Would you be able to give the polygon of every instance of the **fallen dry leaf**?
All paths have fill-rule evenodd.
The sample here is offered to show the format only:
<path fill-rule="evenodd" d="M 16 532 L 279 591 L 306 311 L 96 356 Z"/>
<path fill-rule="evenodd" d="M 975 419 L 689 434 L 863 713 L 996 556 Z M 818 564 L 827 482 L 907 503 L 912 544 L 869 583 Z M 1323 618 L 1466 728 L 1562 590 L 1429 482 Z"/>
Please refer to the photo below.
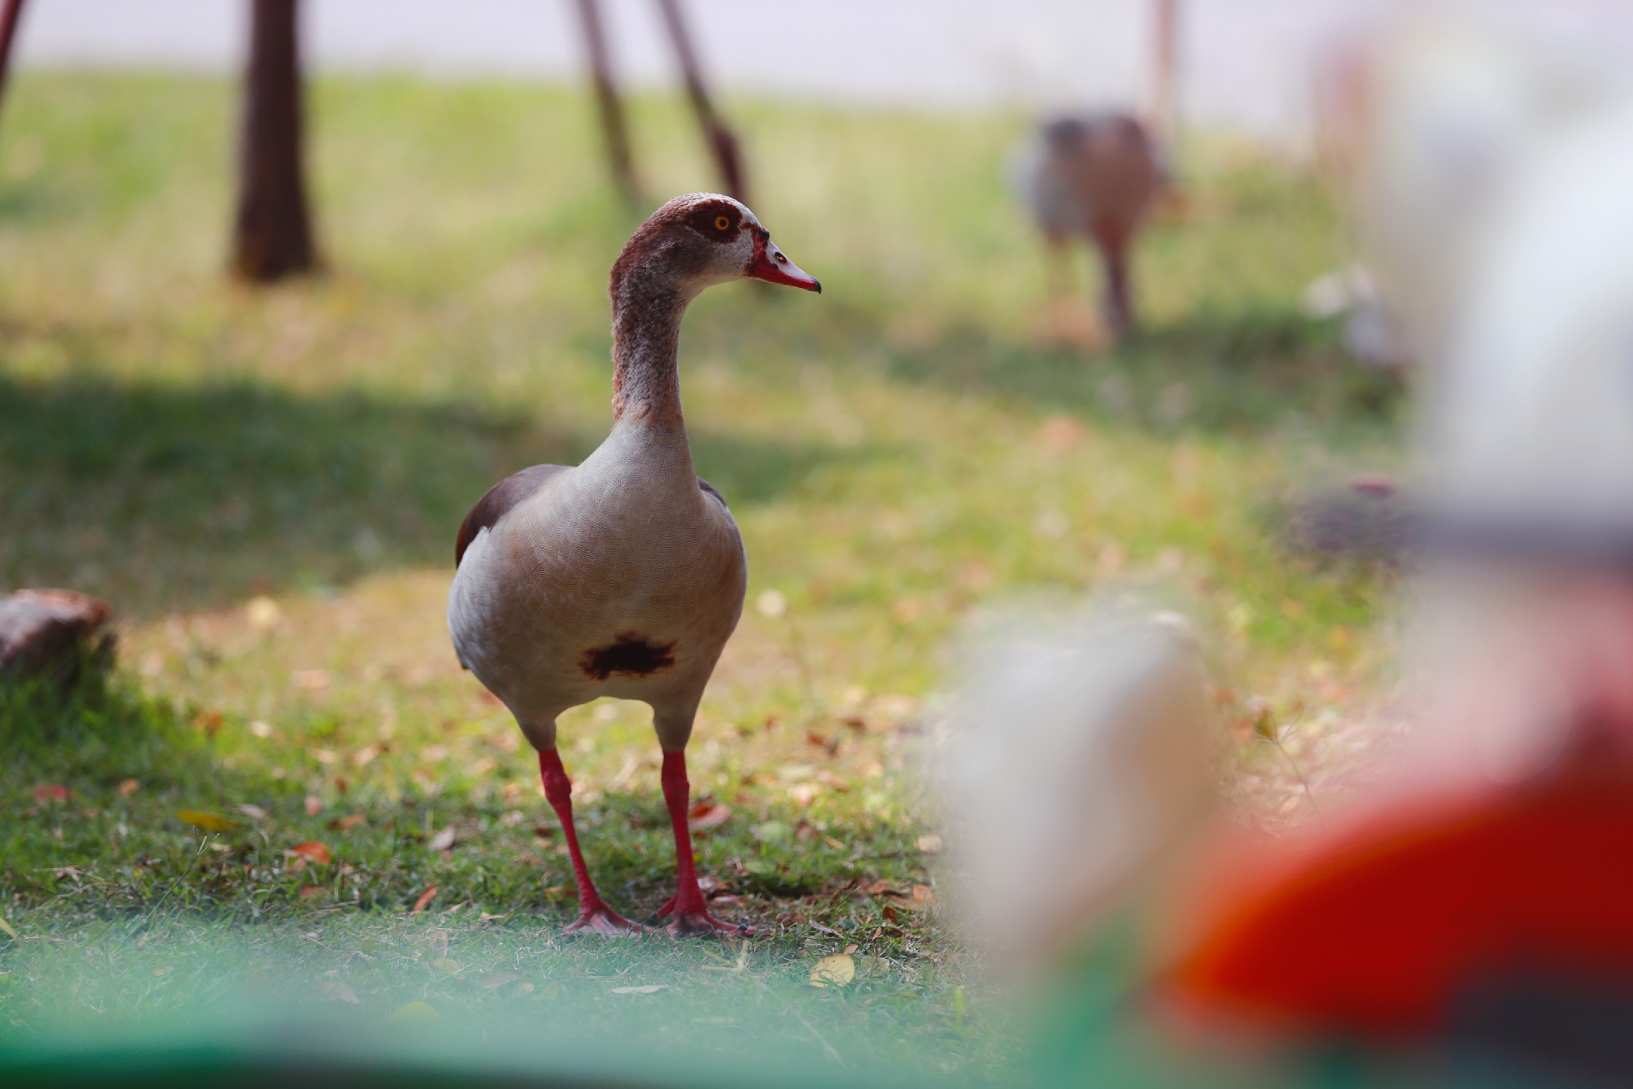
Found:
<path fill-rule="evenodd" d="M 428 1003 L 421 1001 L 413 1001 L 399 1007 L 387 1016 L 386 1020 L 394 1022 L 427 1022 L 441 1019 L 441 1014 Z"/>
<path fill-rule="evenodd" d="M 1039 443 L 1047 453 L 1058 456 L 1070 450 L 1080 442 L 1084 435 L 1084 428 L 1074 418 L 1064 415 L 1055 415 L 1047 419 L 1039 430 L 1038 437 Z"/>
<path fill-rule="evenodd" d="M 367 818 L 362 814 L 351 814 L 329 821 L 329 828 L 341 832 L 345 832 L 364 823 Z"/>
<path fill-rule="evenodd" d="M 619 994 L 632 994 L 649 995 L 668 988 L 668 985 L 646 985 L 642 986 L 612 987 L 612 993 Z"/>
<path fill-rule="evenodd" d="M 903 896 L 908 895 L 898 889 L 890 882 L 884 879 L 877 879 L 859 888 L 858 891 L 863 894 L 879 896 Z"/>
<path fill-rule="evenodd" d="M 732 811 L 729 806 L 722 804 L 716 804 L 712 806 L 694 807 L 689 823 L 691 830 L 705 830 L 717 827 L 725 823 L 732 816 Z M 698 813 L 698 809 L 702 809 L 703 813 Z"/>
<path fill-rule="evenodd" d="M 322 895 L 325 891 L 325 887 L 318 885 L 307 885 L 300 888 L 298 894 L 299 898 L 303 900 L 310 899 Z"/>
<path fill-rule="evenodd" d="M 818 781 L 829 787 L 842 793 L 850 791 L 850 785 L 848 781 L 825 769 L 820 769 L 817 774 Z"/>
<path fill-rule="evenodd" d="M 227 832 L 243 827 L 240 822 L 212 813 L 204 811 L 180 810 L 174 815 L 179 819 L 189 824 L 210 832 Z"/>
<path fill-rule="evenodd" d="M 462 962 L 446 957 L 438 957 L 432 961 L 432 966 L 441 971 L 451 974 L 455 974 L 463 970 Z"/>
<path fill-rule="evenodd" d="M 936 854 L 942 851 L 944 845 L 941 835 L 932 833 L 917 837 L 916 846 L 919 851 L 928 854 Z"/>
<path fill-rule="evenodd" d="M 140 788 L 141 784 L 137 779 L 131 778 L 127 778 L 120 783 L 118 787 L 119 794 L 123 797 L 127 797 Z"/>
<path fill-rule="evenodd" d="M 912 890 L 911 905 L 914 910 L 922 910 L 934 906 L 935 902 L 934 892 L 930 887 L 922 885 L 914 885 Z"/>
<path fill-rule="evenodd" d="M 308 840 L 298 844 L 289 850 L 295 854 L 302 856 L 315 863 L 326 864 L 332 862 L 332 855 L 329 848 L 321 842 Z"/>
<path fill-rule="evenodd" d="M 323 801 L 318 797 L 314 795 L 307 795 L 304 802 L 305 811 L 308 816 L 314 816 L 321 812 L 324 807 Z"/>
<path fill-rule="evenodd" d="M 450 849 L 455 842 L 456 830 L 451 824 L 435 834 L 426 844 L 426 849 L 434 853 Z"/>
<path fill-rule="evenodd" d="M 264 819 L 267 815 L 265 810 L 258 806 L 246 803 L 239 806 L 239 811 L 253 820 L 259 821 Z"/>
<path fill-rule="evenodd" d="M 495 989 L 516 981 L 521 978 L 521 973 L 511 970 L 501 970 L 484 975 L 478 979 L 478 985 L 484 989 Z"/>
<path fill-rule="evenodd" d="M 843 953 L 823 957 L 815 965 L 810 973 L 809 982 L 811 986 L 821 988 L 846 986 L 854 980 L 856 972 L 855 961 L 848 955 Z"/>
<path fill-rule="evenodd" d="M 33 791 L 33 796 L 36 803 L 42 804 L 47 802 L 60 803 L 68 801 L 72 792 L 66 787 L 58 784 L 44 783 L 34 786 Z"/>
<path fill-rule="evenodd" d="M 433 885 L 425 889 L 417 899 L 412 908 L 410 914 L 417 914 L 422 912 L 436 896 L 438 892 L 438 886 Z"/>

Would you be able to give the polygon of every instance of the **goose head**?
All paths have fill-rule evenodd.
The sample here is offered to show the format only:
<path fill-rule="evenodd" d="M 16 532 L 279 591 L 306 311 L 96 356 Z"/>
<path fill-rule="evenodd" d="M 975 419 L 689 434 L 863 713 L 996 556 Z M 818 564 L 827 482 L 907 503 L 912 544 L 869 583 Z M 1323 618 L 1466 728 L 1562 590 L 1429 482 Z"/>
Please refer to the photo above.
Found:
<path fill-rule="evenodd" d="M 689 299 L 711 285 L 749 278 L 821 292 L 820 282 L 793 263 L 772 241 L 769 233 L 750 209 L 732 197 L 711 193 L 695 193 L 674 198 L 657 210 L 629 239 L 611 272 L 609 292 L 615 303 L 658 293 L 673 293 Z"/>

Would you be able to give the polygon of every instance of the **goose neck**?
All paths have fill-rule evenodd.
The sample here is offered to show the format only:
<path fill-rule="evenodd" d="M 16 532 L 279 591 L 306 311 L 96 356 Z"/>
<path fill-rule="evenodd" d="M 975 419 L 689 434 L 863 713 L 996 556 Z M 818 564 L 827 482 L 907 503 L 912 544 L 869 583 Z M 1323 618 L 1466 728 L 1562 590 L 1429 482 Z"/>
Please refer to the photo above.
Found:
<path fill-rule="evenodd" d="M 671 288 L 655 288 L 642 291 L 629 291 L 615 301 L 613 326 L 614 390 L 614 415 L 619 423 L 639 423 L 669 429 L 684 428 L 678 380 L 678 344 L 681 321 L 690 298 Z"/>

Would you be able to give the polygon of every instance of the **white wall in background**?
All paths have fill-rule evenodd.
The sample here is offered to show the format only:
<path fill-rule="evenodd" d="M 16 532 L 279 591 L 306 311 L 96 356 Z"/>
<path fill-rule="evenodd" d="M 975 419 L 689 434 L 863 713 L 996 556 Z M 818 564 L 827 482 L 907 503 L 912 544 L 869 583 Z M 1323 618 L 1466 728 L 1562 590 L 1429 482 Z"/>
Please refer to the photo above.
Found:
<path fill-rule="evenodd" d="M 723 88 L 847 102 L 953 107 L 1007 102 L 1042 107 L 1066 104 L 1139 103 L 1146 96 L 1150 0 L 684 0 L 708 70 Z M 447 76 L 499 75 L 529 78 L 577 78 L 583 65 L 571 0 L 308 0 L 307 43 L 317 67 L 332 70 L 406 69 Z M 1190 121 L 1233 125 L 1271 136 L 1297 138 L 1305 127 L 1309 63 L 1317 47 L 1340 27 L 1408 0 L 1180 0 L 1184 18 L 1185 109 Z M 28 0 L 19 42 L 21 65 L 165 66 L 219 71 L 237 66 L 248 0 Z M 1540 12 L 1556 30 L 1633 60 L 1633 0 L 1466 0 L 1486 10 L 1504 7 Z M 673 82 L 674 68 L 651 0 L 604 0 L 618 69 L 634 84 L 649 85 Z"/>

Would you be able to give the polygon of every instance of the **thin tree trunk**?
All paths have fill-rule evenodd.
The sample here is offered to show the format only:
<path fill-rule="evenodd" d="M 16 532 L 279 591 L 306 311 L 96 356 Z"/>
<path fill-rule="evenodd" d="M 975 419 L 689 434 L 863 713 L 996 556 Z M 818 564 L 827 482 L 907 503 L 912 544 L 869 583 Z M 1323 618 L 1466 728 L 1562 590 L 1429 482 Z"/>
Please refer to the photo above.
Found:
<path fill-rule="evenodd" d="M 716 113 L 705 87 L 697 58 L 683 20 L 678 0 L 656 0 L 660 9 L 681 66 L 689 97 L 717 166 L 724 188 L 729 195 L 747 204 L 746 186 L 737 140 Z"/>
<path fill-rule="evenodd" d="M 1179 0 L 1154 0 L 1154 39 L 1151 125 L 1163 145 L 1171 153 L 1177 136 L 1179 103 L 1178 98 L 1178 48 Z"/>
<path fill-rule="evenodd" d="M 251 35 L 245 81 L 240 151 L 240 185 L 232 263 L 239 276 L 254 282 L 265 282 L 312 271 L 318 264 L 309 217 L 303 165 L 303 105 L 298 43 L 298 0 L 251 0 Z"/>
<path fill-rule="evenodd" d="M 9 60 L 24 0 L 4 0 L 4 5 L 0 12 L 0 101 L 2 101 L 9 71 Z"/>
<path fill-rule="evenodd" d="M 632 205 L 640 203 L 640 191 L 633 164 L 622 102 L 613 75 L 597 0 L 577 0 L 577 6 L 590 62 L 604 140 L 614 180 L 625 200 Z"/>

